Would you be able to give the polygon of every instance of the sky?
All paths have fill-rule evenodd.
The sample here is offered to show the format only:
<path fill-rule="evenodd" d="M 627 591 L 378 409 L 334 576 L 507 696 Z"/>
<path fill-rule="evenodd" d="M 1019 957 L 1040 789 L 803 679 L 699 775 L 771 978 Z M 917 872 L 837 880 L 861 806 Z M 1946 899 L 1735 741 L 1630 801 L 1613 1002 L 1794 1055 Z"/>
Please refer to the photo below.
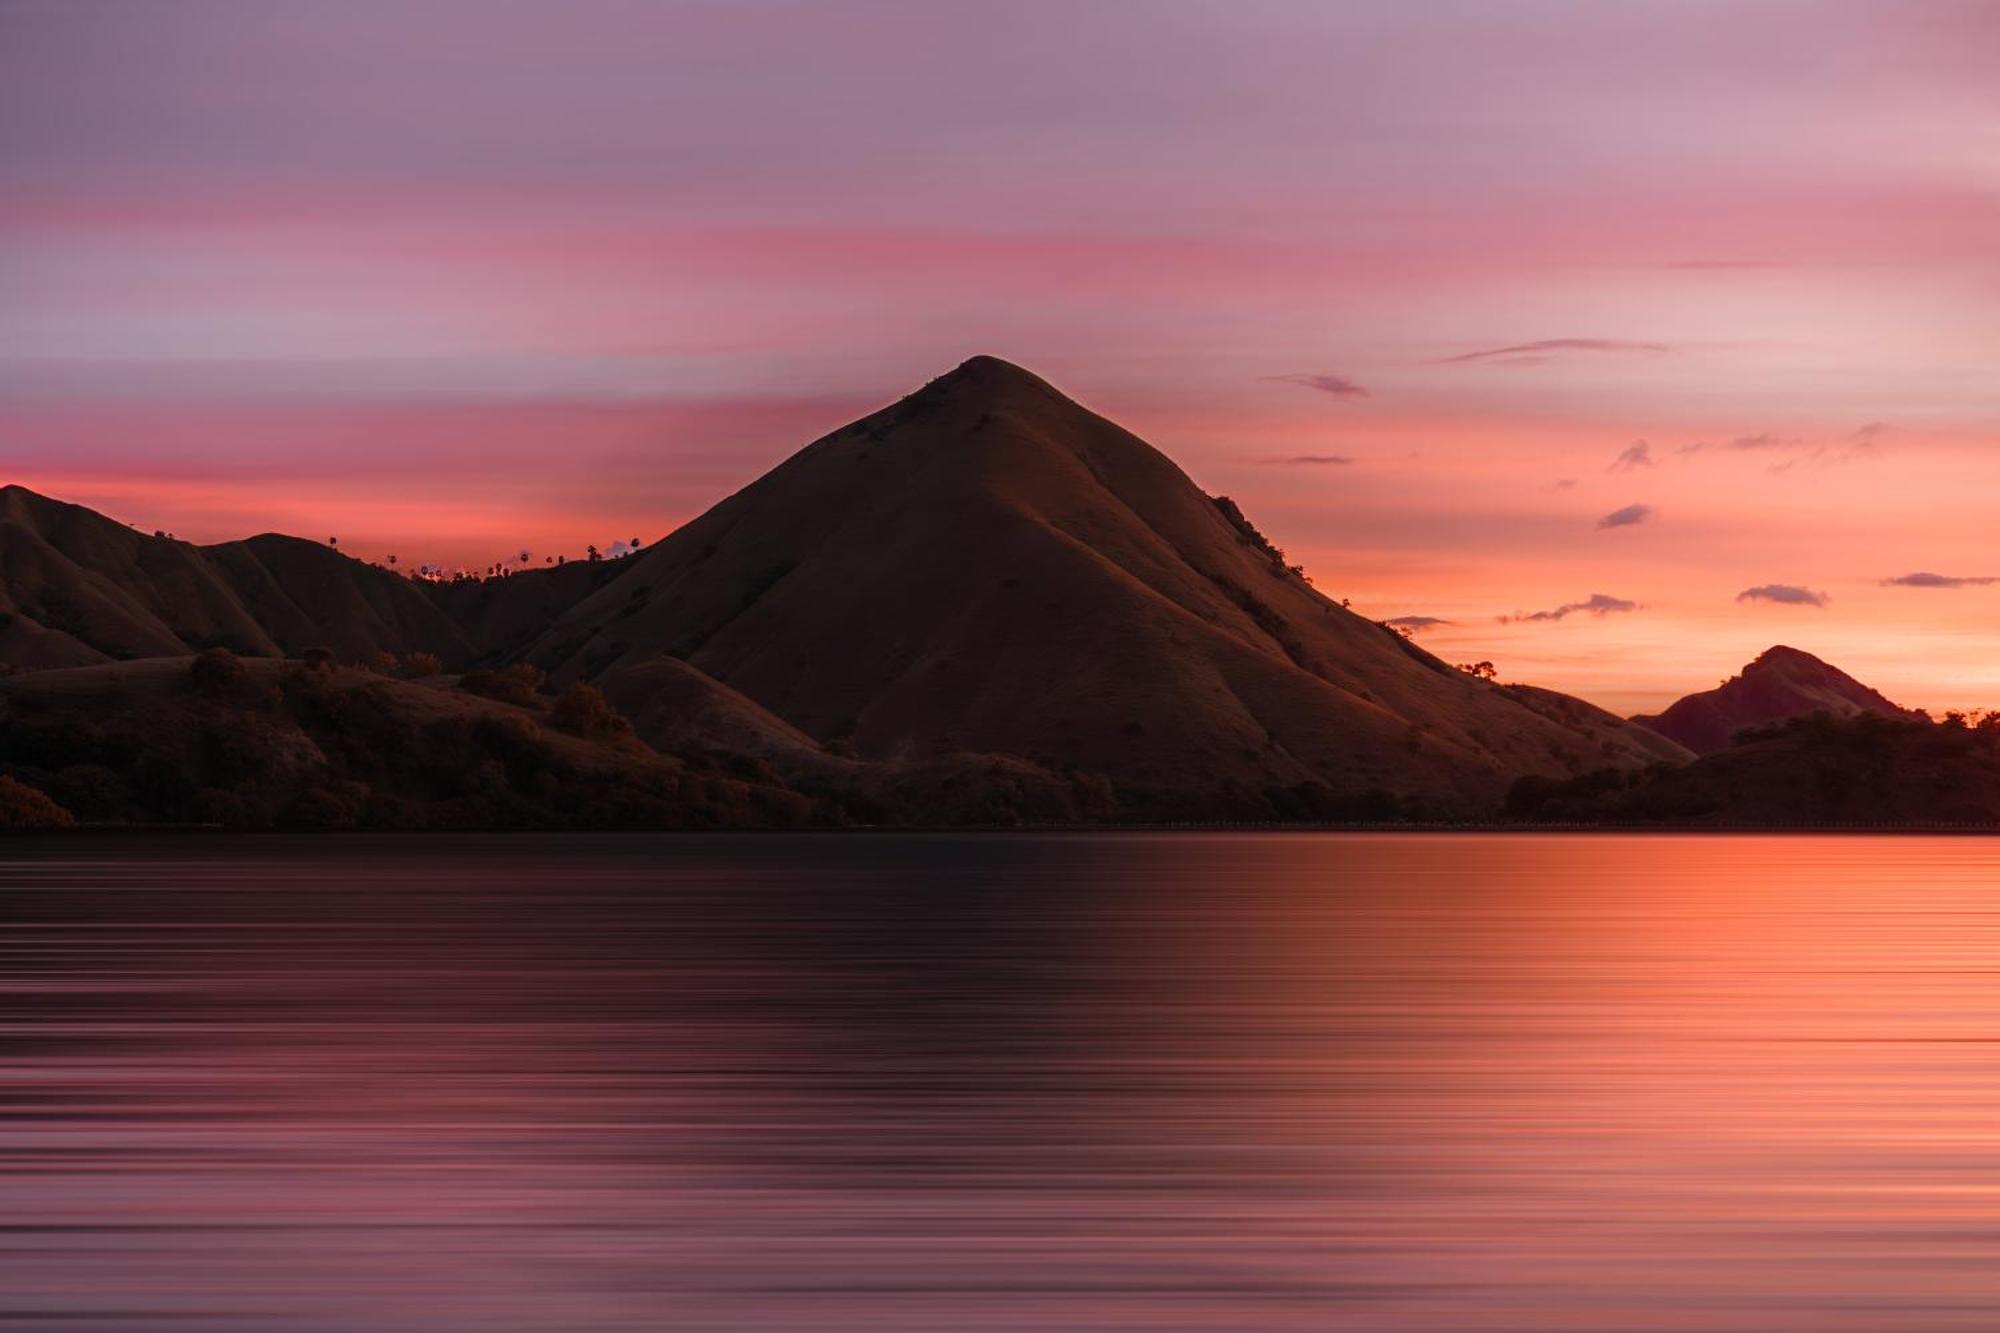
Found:
<path fill-rule="evenodd" d="M 0 477 L 195 541 L 273 530 L 332 536 L 357 556 L 469 565 L 661 536 L 812 439 L 981 352 L 1015 360 L 1169 452 L 1206 491 L 1230 495 L 1332 595 L 1377 618 L 1414 618 L 1426 647 L 1630 712 L 1712 685 L 1774 642 L 1815 651 L 1909 706 L 2000 706 L 2000 7 L 1987 0 L 1602 0 L 1343 4 L 1328 0 L 912 2 L 345 0 L 340 4 L 0 0 Z"/>

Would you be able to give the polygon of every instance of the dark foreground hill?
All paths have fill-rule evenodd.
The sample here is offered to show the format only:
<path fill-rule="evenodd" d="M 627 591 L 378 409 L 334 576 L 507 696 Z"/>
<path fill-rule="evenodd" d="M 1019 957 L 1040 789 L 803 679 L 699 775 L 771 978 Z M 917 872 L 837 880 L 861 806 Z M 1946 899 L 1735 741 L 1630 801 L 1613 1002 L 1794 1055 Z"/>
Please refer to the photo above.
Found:
<path fill-rule="evenodd" d="M 1335 805 L 1371 794 L 1446 815 L 1487 809 L 1514 777 L 1686 758 L 1677 745 L 1576 700 L 1558 709 L 1466 675 L 1316 591 L 1229 501 L 1206 496 L 1163 454 L 1014 365 L 978 357 L 891 407 L 825 437 L 625 565 L 616 578 L 556 619 L 527 652 L 559 679 L 594 681 L 615 699 L 645 695 L 633 682 L 678 659 L 812 740 L 884 762 L 960 753 L 1013 755 L 1049 769 L 1102 776 L 1132 815 L 1273 815 L 1299 792 Z"/>
<path fill-rule="evenodd" d="M 44 793 L 82 821 L 207 823 L 246 828 L 545 828 L 653 825 L 698 827 L 801 824 L 812 819 L 811 800 L 778 784 L 663 755 L 636 740 L 613 713 L 539 697 L 531 688 L 488 698 L 448 678 L 404 682 L 353 669 L 211 654 L 201 658 L 163 658 L 19 675 L 0 680 L 0 772 Z"/>
<path fill-rule="evenodd" d="M 1842 717 L 1823 712 L 1739 734 L 1738 744 L 1687 765 L 1646 770 L 1609 770 L 1572 780 L 1524 779 L 1508 797 L 1508 816 L 1542 822 L 1619 823 L 1706 827 L 1817 827 L 2000 824 L 2000 725 L 1966 726 L 1956 719 L 1938 724 L 1916 716 L 1861 712 Z"/>
<path fill-rule="evenodd" d="M 321 646 L 350 661 L 375 653 L 431 652 L 452 665 L 471 657 L 474 645 L 455 623 L 408 580 L 313 542 L 274 533 L 206 547 L 138 532 L 89 509 L 44 497 L 15 484 L 0 488 L 0 664 L 31 670 L 190 653 L 217 646 L 251 656 L 295 656 Z"/>
<path fill-rule="evenodd" d="M 0 827 L 167 822 L 243 828 L 413 829 L 846 827 L 858 824 L 979 825 L 1103 820 L 1116 814 L 1106 785 L 1001 756 L 942 756 L 901 764 L 866 763 L 826 752 L 763 721 L 753 705 L 710 697 L 719 686 L 694 678 L 660 691 L 651 706 L 677 712 L 676 744 L 648 744 L 588 685 L 555 690 L 528 667 L 408 680 L 323 663 L 236 658 L 222 649 L 194 658 L 159 658 L 0 677 Z"/>
<path fill-rule="evenodd" d="M 1699 755 L 1727 749 L 1736 732 L 1823 711 L 1839 717 L 1863 713 L 1899 717 L 1905 711 L 1874 690 L 1813 655 L 1794 648 L 1775 645 L 1715 689 L 1682 698 L 1659 715 L 1634 717 L 1633 721 L 1673 740 Z"/>

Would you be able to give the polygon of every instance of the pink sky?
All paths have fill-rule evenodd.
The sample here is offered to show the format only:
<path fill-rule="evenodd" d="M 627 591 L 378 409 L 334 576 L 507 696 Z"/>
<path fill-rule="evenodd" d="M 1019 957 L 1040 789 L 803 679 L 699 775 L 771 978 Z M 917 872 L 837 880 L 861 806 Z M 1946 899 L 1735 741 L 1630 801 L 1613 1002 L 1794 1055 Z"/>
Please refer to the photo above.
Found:
<path fill-rule="evenodd" d="M 1817 651 L 1907 704 L 2000 707 L 2000 583 L 1885 587 L 1897 575 L 2000 578 L 2000 10 L 1988 3 L 1707 0 L 1408 4 L 492 3 L 12 3 L 0 22 L 0 459 L 6 477 L 198 541 L 274 528 L 340 539 L 355 554 L 471 563 L 665 533 L 811 438 L 981 351 L 1017 360 L 1166 449 L 1209 491 L 1231 494 L 1331 592 L 1373 616 L 1435 616 L 1429 646 L 1629 711 L 1708 686 L 1774 641 Z M 1750 588 L 1807 589 L 1824 604 L 1738 598 Z"/>

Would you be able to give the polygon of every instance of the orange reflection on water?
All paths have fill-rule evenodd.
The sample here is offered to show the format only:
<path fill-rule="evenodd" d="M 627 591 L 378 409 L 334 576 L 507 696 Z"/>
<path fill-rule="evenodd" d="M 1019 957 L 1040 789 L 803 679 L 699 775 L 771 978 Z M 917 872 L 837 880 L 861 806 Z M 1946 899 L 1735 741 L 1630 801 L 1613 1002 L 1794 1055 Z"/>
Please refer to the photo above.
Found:
<path fill-rule="evenodd" d="M 595 1328 L 1992 1329 L 2000 1314 L 2000 845 L 1983 839 L 1110 835 L 1100 836 L 571 839 L 63 844 L 3 864 L 15 998 L 4 1071 L 19 1095 L 0 1126 L 10 1217 L 0 1311 L 85 1328 L 268 1326 L 306 1330 Z"/>

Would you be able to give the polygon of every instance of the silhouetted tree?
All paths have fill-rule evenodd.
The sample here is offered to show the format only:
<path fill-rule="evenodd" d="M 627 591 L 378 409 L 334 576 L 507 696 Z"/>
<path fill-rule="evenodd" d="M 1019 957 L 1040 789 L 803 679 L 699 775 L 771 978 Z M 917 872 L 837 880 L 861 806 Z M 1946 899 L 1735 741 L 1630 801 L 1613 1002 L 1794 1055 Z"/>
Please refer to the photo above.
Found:
<path fill-rule="evenodd" d="M 338 548 L 338 539 L 335 535 L 328 538 L 328 543 L 330 547 Z"/>
<path fill-rule="evenodd" d="M 1483 660 L 1473 663 L 1463 663 L 1457 664 L 1457 669 L 1477 678 L 1485 680 L 1493 680 L 1497 675 L 1497 670 L 1491 661 Z"/>
<path fill-rule="evenodd" d="M 587 547 L 587 557 L 589 561 L 596 562 L 600 560 L 601 556 L 597 547 L 594 544 Z"/>

